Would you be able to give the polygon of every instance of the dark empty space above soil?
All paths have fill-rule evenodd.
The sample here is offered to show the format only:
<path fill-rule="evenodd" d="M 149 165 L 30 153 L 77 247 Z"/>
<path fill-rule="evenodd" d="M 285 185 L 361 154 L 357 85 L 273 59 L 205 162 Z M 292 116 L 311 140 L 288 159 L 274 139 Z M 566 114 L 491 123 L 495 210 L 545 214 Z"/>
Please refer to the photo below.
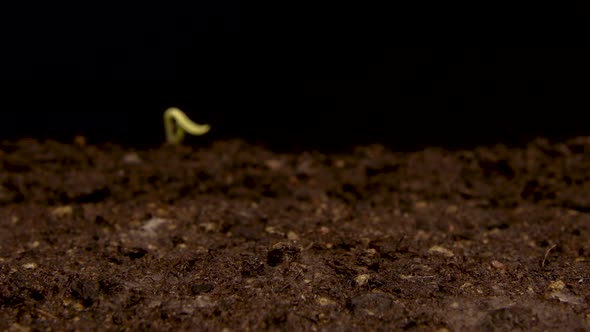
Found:
<path fill-rule="evenodd" d="M 0 144 L 0 330 L 19 331 L 51 330 L 158 331 L 245 331 L 268 330 L 307 331 L 497 331 L 587 331 L 590 326 L 590 138 L 581 137 L 557 142 L 538 139 L 520 147 L 495 145 L 466 150 L 449 150 L 433 147 L 411 152 L 394 151 L 379 145 L 358 146 L 347 153 L 306 152 L 298 154 L 274 151 L 239 140 L 218 141 L 206 146 L 165 146 L 149 149 L 133 149 L 112 144 L 88 145 L 81 138 L 74 144 L 32 140 L 5 141 Z"/>

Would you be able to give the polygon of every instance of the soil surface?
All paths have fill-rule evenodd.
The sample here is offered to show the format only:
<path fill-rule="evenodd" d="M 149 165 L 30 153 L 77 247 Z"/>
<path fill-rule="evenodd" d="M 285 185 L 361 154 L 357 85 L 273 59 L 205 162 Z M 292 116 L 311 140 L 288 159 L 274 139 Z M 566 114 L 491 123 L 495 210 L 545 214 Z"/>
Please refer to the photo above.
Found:
<path fill-rule="evenodd" d="M 435 147 L 409 152 L 393 151 L 381 145 L 359 146 L 345 153 L 275 151 L 239 140 L 219 141 L 206 146 L 165 146 L 137 150 L 112 144 L 90 145 L 79 137 L 73 145 L 32 139 L 0 143 L 0 330 L 203 331 L 392 331 L 589 331 L 590 323 L 590 138 L 583 137 L 557 142 L 539 139 L 517 148 L 498 145 L 465 150 L 447 150 Z"/>

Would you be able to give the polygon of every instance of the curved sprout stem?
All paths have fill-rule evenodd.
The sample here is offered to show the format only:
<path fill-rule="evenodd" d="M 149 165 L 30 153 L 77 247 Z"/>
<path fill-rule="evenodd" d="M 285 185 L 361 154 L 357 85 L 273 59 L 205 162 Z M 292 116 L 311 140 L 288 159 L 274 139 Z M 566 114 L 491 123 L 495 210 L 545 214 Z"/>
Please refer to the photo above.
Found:
<path fill-rule="evenodd" d="M 170 107 L 164 113 L 164 123 L 167 143 L 178 144 L 182 142 L 186 132 L 192 135 L 202 135 L 208 132 L 210 129 L 210 125 L 200 125 L 195 123 L 186 116 L 186 114 L 179 109 L 174 107 Z"/>

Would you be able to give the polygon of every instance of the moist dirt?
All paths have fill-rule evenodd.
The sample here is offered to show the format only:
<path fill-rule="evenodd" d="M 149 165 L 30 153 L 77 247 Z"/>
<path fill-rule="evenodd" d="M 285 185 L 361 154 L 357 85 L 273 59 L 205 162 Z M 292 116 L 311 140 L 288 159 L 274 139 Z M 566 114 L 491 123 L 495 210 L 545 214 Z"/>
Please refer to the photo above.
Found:
<path fill-rule="evenodd" d="M 494 145 L 461 150 L 432 147 L 403 153 L 380 145 L 358 146 L 345 153 L 310 151 L 297 153 L 274 150 L 240 140 L 217 141 L 205 146 L 169 146 L 135 149 L 114 144 L 92 145 L 79 138 L 73 144 L 27 139 L 0 143 L 0 331 L 261 331 L 590 331 L 590 138 L 583 137 L 555 142 L 540 138 L 521 146 Z"/>

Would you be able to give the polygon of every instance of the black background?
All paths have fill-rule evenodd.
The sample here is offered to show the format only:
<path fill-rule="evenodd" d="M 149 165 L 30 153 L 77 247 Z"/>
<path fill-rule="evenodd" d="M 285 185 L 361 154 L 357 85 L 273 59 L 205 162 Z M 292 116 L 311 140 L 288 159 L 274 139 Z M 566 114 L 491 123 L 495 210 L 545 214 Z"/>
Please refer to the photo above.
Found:
<path fill-rule="evenodd" d="M 187 139 L 190 144 L 230 137 L 238 137 L 286 146 L 339 146 L 377 142 L 409 147 L 426 144 L 461 145 L 501 142 L 516 142 L 536 136 L 565 137 L 590 134 L 586 115 L 589 105 L 590 49 L 557 47 L 464 47 L 435 44 L 418 47 L 397 46 L 393 35 L 379 41 L 350 44 L 299 41 L 290 44 L 274 33 L 270 38 L 252 38 L 253 30 L 243 26 L 240 3 L 230 0 L 202 4 L 193 9 L 146 7 L 117 11 L 110 9 L 84 8 L 89 14 L 46 16 L 39 7 L 34 15 L 28 11 L 7 25 L 3 37 L 0 139 L 29 136 L 70 141 L 74 135 L 85 135 L 91 143 L 110 141 L 134 145 L 158 144 L 164 141 L 162 114 L 167 107 L 178 106 L 197 122 L 212 124 L 212 131 L 204 137 Z"/>

